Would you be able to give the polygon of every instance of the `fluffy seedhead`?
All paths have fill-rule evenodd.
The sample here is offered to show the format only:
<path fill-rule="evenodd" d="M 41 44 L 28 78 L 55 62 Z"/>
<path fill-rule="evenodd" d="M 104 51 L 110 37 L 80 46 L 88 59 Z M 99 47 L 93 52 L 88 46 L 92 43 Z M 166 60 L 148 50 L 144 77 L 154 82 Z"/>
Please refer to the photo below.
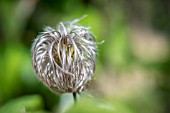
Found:
<path fill-rule="evenodd" d="M 60 22 L 57 28 L 45 27 L 44 31 L 39 35 L 37 37 L 34 42 L 32 46 L 32 64 L 35 71 L 41 81 L 53 91 L 56 92 L 61 93 L 74 92 L 78 93 L 81 92 L 86 89 L 90 82 L 91 82 L 95 69 L 96 60 L 97 52 L 97 44 L 99 43 L 96 43 L 94 37 L 90 31 L 89 32 L 90 27 L 85 27 L 76 24 L 81 18 L 68 22 Z"/>

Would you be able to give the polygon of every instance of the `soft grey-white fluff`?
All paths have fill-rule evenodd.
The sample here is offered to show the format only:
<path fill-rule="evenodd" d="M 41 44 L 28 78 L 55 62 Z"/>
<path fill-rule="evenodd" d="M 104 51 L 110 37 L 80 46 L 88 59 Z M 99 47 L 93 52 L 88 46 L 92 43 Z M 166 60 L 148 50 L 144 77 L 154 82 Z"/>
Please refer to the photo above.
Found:
<path fill-rule="evenodd" d="M 36 73 L 41 81 L 53 91 L 59 93 L 76 92 L 78 93 L 83 91 L 83 90 L 87 88 L 92 79 L 95 69 L 97 50 L 97 44 L 99 44 L 95 42 L 94 37 L 87 27 L 85 27 L 75 24 L 81 19 L 75 19 L 75 20 L 68 22 L 60 22 L 57 28 L 45 27 L 44 31 L 39 35 L 37 37 L 34 42 L 32 46 L 32 64 Z"/>

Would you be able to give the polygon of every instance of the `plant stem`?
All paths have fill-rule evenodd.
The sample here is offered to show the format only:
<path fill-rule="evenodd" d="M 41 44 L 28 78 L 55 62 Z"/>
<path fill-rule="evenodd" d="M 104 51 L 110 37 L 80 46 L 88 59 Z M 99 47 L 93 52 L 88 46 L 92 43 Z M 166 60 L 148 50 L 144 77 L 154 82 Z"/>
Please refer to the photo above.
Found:
<path fill-rule="evenodd" d="M 75 92 L 73 92 L 74 103 L 76 103 L 77 100 L 77 96 Z"/>

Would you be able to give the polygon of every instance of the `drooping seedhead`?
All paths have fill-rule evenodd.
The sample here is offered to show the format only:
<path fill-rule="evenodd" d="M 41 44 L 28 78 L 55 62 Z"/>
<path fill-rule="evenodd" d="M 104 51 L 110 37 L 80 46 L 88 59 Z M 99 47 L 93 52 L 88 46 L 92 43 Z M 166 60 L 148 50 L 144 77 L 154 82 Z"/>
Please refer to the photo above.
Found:
<path fill-rule="evenodd" d="M 68 22 L 62 23 L 64 22 L 60 22 L 57 28 L 45 27 L 44 31 L 39 35 L 37 37 L 34 42 L 32 46 L 32 64 L 35 71 L 41 81 L 53 91 L 56 92 L 61 93 L 74 92 L 79 93 L 86 89 L 90 82 L 91 82 L 95 69 L 96 60 L 97 52 L 97 44 L 99 43 L 96 43 L 94 37 L 91 32 L 90 32 L 88 27 L 84 27 L 80 25 L 76 24 L 80 19 L 75 19 L 75 20 Z"/>

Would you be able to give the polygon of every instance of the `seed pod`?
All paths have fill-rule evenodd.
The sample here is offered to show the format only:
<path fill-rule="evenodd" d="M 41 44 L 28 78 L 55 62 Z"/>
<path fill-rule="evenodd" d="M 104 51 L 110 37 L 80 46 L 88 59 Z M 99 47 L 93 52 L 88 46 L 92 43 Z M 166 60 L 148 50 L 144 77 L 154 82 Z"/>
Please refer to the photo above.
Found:
<path fill-rule="evenodd" d="M 86 89 L 89 83 L 91 82 L 95 69 L 97 50 L 97 44 L 94 39 L 94 37 L 87 27 L 85 27 L 75 24 L 81 19 L 75 19 L 75 20 L 68 22 L 62 23 L 64 22 L 60 22 L 57 28 L 45 27 L 44 31 L 39 35 L 37 37 L 34 42 L 32 46 L 32 64 L 35 71 L 41 81 L 53 91 L 56 92 L 61 93 L 74 92 L 78 93 L 81 92 Z"/>

